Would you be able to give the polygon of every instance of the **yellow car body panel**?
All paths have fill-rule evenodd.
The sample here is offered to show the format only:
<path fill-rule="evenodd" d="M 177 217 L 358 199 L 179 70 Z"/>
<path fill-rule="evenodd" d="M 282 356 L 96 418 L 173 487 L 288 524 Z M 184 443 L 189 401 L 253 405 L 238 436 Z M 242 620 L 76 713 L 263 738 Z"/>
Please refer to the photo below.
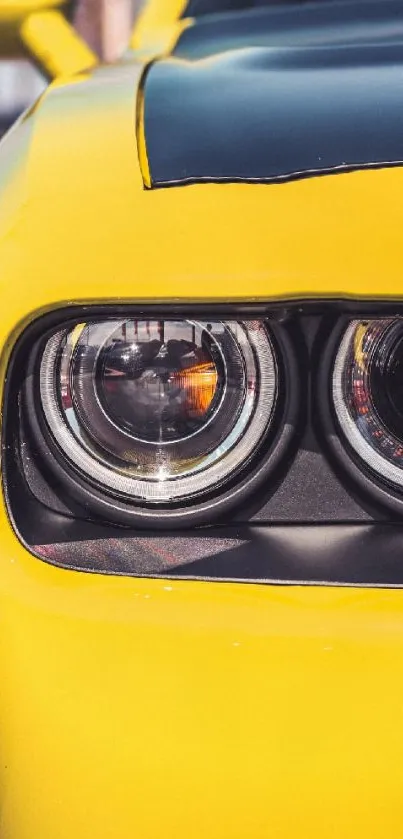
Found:
<path fill-rule="evenodd" d="M 202 837 L 242 839 L 246 836 L 292 839 L 296 836 L 357 838 L 399 835 L 403 756 L 403 611 L 401 591 L 307 588 L 115 578 L 59 570 L 31 557 L 16 540 L 2 508 L 0 526 L 2 548 L 0 601 L 1 649 L 0 731 L 2 744 L 0 776 L 1 836 L 5 839 L 111 837 Z"/>
<path fill-rule="evenodd" d="M 2 501 L 0 512 L 0 834 L 3 839 L 130 839 L 177 839 L 349 838 L 399 836 L 403 763 L 403 592 L 346 588 L 313 588 L 119 578 L 61 570 L 33 557 L 15 536 Z M 321 177 L 271 187 L 249 184 L 202 184 L 173 189 L 145 190 L 135 142 L 136 90 L 145 66 L 122 66 L 118 76 L 106 68 L 56 85 L 4 141 L 0 166 L 0 257 L 2 385 L 11 348 L 24 326 L 41 313 L 69 303 L 95 302 L 277 300 L 289 298 L 402 297 L 403 169 L 397 168 Z"/>

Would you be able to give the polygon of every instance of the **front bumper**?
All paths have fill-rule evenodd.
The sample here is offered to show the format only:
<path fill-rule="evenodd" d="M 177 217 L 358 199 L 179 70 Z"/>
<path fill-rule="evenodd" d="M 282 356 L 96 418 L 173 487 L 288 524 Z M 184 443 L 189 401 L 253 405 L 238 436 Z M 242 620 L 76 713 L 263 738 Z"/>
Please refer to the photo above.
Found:
<path fill-rule="evenodd" d="M 279 587 L 250 584 L 155 580 L 98 576 L 55 568 L 29 555 L 16 539 L 2 509 L 0 523 L 0 599 L 1 645 L 0 649 L 1 839 L 67 839 L 119 837 L 217 839 L 320 837 L 380 837 L 399 833 L 403 761 L 403 591 L 370 589 Z"/>

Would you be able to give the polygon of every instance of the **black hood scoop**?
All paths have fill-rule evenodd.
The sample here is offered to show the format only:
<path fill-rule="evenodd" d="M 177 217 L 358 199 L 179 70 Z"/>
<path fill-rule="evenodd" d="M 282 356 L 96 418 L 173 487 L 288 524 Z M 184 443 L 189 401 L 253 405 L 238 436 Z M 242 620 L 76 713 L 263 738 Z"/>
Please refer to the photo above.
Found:
<path fill-rule="evenodd" d="M 369 43 L 370 29 L 364 16 L 365 42 L 359 36 L 356 19 L 344 21 L 345 44 L 340 37 L 340 27 L 335 27 L 335 41 L 331 40 L 328 26 L 326 43 L 307 43 L 306 25 L 302 44 L 292 37 L 292 30 L 283 28 L 278 42 L 264 45 L 264 33 L 259 35 L 261 46 L 255 44 L 246 26 L 243 43 L 236 39 L 236 47 L 231 49 L 227 33 L 223 50 L 215 34 L 217 52 L 198 58 L 173 56 L 154 64 L 148 72 L 145 85 L 145 134 L 152 182 L 154 186 L 197 181 L 279 181 L 336 172 L 403 164 L 403 28 L 394 17 L 384 28 L 385 39 L 379 37 L 379 14 L 373 40 Z M 276 40 L 272 28 L 277 16 L 260 14 L 261 27 L 270 25 L 267 40 Z M 325 3 L 334 22 L 336 5 L 341 11 L 350 5 L 345 3 Z M 383 1 L 369 6 L 387 11 L 398 7 Z M 365 16 L 365 2 L 351 4 Z M 210 21 L 205 37 L 216 29 Z M 347 36 L 352 26 L 356 36 L 353 40 Z M 314 3 L 304 8 L 313 16 Z M 288 7 L 288 20 L 292 22 L 292 7 Z"/>

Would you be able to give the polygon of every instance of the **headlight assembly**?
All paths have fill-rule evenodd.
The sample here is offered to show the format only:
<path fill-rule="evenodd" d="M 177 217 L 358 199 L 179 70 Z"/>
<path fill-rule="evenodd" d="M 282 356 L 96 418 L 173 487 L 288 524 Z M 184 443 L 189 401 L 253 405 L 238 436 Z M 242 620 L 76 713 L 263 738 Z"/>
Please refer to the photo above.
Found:
<path fill-rule="evenodd" d="M 64 567 L 102 573 L 245 580 L 366 585 L 402 585 L 401 548 L 403 521 L 403 305 L 374 301 L 297 301 L 266 304 L 241 304 L 103 305 L 69 306 L 34 319 L 13 345 L 4 380 L 2 447 L 3 490 L 10 522 L 22 543 L 36 556 Z"/>
<path fill-rule="evenodd" d="M 397 491 L 403 493 L 403 319 L 399 317 L 385 317 L 351 321 L 341 339 L 334 364 L 332 380 L 332 393 L 334 406 L 340 430 L 357 457 L 373 476 Z"/>
<path fill-rule="evenodd" d="M 25 392 L 28 422 L 45 459 L 67 489 L 94 511 L 113 521 L 156 523 L 197 517 L 208 522 L 218 509 L 234 502 L 248 483 L 251 490 L 278 461 L 277 446 L 273 445 L 284 396 L 284 365 L 276 349 L 273 336 L 263 320 L 143 320 L 129 317 L 86 321 L 60 328 L 38 346 Z M 281 438 L 288 435 L 283 423 Z"/>

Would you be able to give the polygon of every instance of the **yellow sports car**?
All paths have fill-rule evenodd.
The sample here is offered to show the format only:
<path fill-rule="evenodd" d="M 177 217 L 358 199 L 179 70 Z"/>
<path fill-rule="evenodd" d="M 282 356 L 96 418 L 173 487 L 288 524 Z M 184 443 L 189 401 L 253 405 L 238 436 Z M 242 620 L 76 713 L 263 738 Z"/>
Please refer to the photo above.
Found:
<path fill-rule="evenodd" d="M 0 229 L 2 441 L 2 494 L 0 524 L 0 837 L 10 839 L 380 839 L 400 836 L 403 757 L 403 4 L 400 0 L 258 0 L 150 0 L 136 25 L 130 52 L 114 66 L 99 66 L 53 2 L 10 2 L 0 15 L 54 81 L 6 135 L 0 146 Z"/>

